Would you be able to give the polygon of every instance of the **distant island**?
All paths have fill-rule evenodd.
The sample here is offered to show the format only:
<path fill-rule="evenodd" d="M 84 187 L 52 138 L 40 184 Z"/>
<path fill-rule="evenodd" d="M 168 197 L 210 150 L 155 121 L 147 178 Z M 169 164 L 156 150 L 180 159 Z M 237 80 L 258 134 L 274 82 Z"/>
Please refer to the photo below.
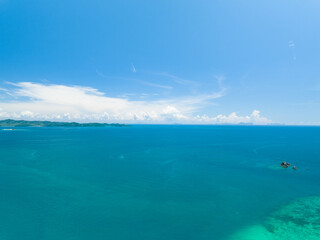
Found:
<path fill-rule="evenodd" d="M 125 124 L 114 123 L 108 124 L 110 123 L 87 123 L 67 122 L 61 122 L 41 121 L 35 121 L 17 120 L 7 119 L 5 120 L 0 120 L 0 127 L 110 127 L 108 126 L 115 127 L 120 127 L 129 126 Z"/>

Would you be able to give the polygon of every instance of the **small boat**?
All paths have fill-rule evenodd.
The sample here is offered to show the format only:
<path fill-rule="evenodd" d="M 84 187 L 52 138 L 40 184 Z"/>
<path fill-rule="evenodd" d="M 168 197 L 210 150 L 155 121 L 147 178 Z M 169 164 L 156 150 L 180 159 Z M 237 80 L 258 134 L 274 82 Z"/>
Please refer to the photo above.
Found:
<path fill-rule="evenodd" d="M 288 168 L 291 164 L 284 161 L 279 165 L 284 168 Z"/>

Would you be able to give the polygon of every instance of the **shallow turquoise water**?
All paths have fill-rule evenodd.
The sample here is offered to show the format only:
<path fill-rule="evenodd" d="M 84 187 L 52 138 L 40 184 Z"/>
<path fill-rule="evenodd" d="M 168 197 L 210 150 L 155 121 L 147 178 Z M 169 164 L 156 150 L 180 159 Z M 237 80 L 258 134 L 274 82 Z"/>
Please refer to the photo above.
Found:
<path fill-rule="evenodd" d="M 15 131 L 0 131 L 0 239 L 9 240 L 24 239 L 29 240 L 78 239 L 112 240 L 177 239 L 205 239 L 224 240 L 243 228 L 263 222 L 270 213 L 284 204 L 299 198 L 320 195 L 320 127 L 194 126 L 131 126 L 119 128 L 20 128 Z M 280 161 L 287 161 L 295 164 L 300 170 L 278 168 Z"/>

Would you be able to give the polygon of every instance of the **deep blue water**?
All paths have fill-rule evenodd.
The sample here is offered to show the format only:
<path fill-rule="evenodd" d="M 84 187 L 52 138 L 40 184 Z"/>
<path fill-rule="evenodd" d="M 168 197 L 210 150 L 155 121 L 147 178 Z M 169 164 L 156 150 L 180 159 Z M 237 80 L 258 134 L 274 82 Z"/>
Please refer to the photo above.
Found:
<path fill-rule="evenodd" d="M 84 239 L 105 240 L 147 240 L 170 239 L 223 240 L 228 239 L 230 235 L 247 225 L 260 223 L 276 208 L 297 198 L 320 195 L 320 127 L 274 127 L 236 126 L 132 126 L 128 127 L 84 128 L 19 128 L 15 131 L 0 131 L 0 240 L 50 240 L 57 239 L 80 240 Z M 297 166 L 299 170 L 283 169 L 278 166 L 283 161 L 288 161 Z"/>

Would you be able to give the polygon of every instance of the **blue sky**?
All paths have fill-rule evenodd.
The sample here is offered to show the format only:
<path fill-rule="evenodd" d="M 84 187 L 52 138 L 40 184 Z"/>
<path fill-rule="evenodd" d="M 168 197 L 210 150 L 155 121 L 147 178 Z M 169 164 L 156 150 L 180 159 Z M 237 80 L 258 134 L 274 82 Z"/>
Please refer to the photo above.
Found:
<path fill-rule="evenodd" d="M 320 124 L 320 82 L 319 75 L 320 1 L 239 1 L 178 1 L 167 0 L 155 1 L 78 1 L 20 1 L 0 0 L 0 118 L 35 119 L 152 123 L 244 123 L 265 124 L 272 123 L 295 124 Z"/>

